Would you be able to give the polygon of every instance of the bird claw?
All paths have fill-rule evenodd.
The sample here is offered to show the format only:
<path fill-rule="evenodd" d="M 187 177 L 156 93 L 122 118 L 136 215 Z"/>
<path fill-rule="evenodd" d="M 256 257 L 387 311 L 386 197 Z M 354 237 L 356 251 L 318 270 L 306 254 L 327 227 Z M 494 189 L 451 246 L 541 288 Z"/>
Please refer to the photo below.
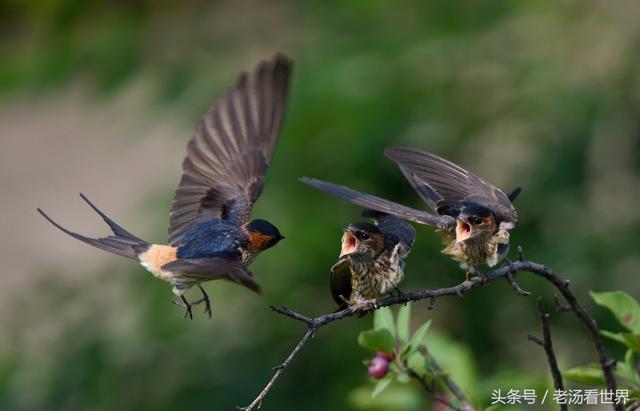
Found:
<path fill-rule="evenodd" d="M 205 308 L 203 312 L 204 313 L 208 314 L 208 318 L 211 319 L 212 315 L 212 309 L 211 305 L 210 300 L 207 293 L 205 291 L 199 283 L 198 286 L 200 289 L 203 296 L 202 298 L 190 304 L 193 306 L 193 305 L 197 305 L 204 302 L 205 304 Z"/>
<path fill-rule="evenodd" d="M 185 313 L 183 317 L 184 318 L 188 318 L 192 320 L 193 319 L 192 308 L 191 310 L 192 305 L 188 303 L 184 297 L 182 297 L 182 300 L 173 300 L 172 302 L 179 307 L 183 308 L 185 309 Z"/>
<path fill-rule="evenodd" d="M 203 311 L 203 313 L 208 314 L 208 318 L 211 319 L 212 315 L 212 310 L 210 302 L 211 301 L 207 298 L 203 298 L 191 303 L 191 306 L 198 305 L 204 302 L 205 303 L 205 307 Z"/>
<path fill-rule="evenodd" d="M 360 300 L 349 305 L 349 310 L 353 313 L 360 312 L 364 313 L 378 309 L 379 305 L 377 301 L 373 300 Z"/>
<path fill-rule="evenodd" d="M 490 280 L 488 276 L 484 273 L 480 271 L 476 271 L 476 278 L 479 278 L 480 280 L 480 284 L 482 285 L 486 285 L 489 281 Z"/>
<path fill-rule="evenodd" d="M 399 287 L 395 286 L 394 289 L 396 291 L 396 295 L 399 300 L 404 304 L 402 305 L 406 305 L 408 301 L 409 301 L 407 296 Z"/>

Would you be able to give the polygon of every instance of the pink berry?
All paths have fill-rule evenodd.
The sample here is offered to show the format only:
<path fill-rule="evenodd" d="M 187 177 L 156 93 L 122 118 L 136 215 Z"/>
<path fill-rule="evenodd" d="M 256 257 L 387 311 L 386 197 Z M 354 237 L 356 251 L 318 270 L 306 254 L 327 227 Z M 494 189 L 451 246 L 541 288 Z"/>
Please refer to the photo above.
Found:
<path fill-rule="evenodd" d="M 369 375 L 375 379 L 380 379 L 384 377 L 388 373 L 389 369 L 389 362 L 384 358 L 380 357 L 376 357 L 370 362 L 368 370 Z"/>
<path fill-rule="evenodd" d="M 390 360 L 391 362 L 394 358 L 394 357 L 393 353 L 377 352 L 376 355 L 376 357 L 382 358 L 389 362 Z"/>

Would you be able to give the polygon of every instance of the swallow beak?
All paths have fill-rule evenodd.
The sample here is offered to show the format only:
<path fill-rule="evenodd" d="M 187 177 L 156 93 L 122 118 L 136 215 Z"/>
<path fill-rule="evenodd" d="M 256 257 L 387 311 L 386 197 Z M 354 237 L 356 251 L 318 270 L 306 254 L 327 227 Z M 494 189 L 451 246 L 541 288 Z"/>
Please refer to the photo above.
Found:
<path fill-rule="evenodd" d="M 339 257 L 340 258 L 351 253 L 355 252 L 357 248 L 357 242 L 356 238 L 349 230 L 345 230 L 342 239 L 341 247 L 341 251 Z"/>
<path fill-rule="evenodd" d="M 461 219 L 457 219 L 456 232 L 456 243 L 459 243 L 464 241 L 471 237 L 472 232 L 471 230 L 471 226 L 466 222 Z"/>

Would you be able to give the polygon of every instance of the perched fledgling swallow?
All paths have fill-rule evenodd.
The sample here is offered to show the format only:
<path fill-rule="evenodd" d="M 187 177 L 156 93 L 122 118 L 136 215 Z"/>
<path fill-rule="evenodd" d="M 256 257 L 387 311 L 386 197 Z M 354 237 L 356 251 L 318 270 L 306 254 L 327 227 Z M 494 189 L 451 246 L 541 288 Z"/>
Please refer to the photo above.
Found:
<path fill-rule="evenodd" d="M 484 263 L 491 267 L 495 266 L 507 253 L 509 248 L 509 230 L 513 229 L 517 222 L 517 213 L 512 203 L 520 192 L 520 188 L 515 189 L 509 196 L 483 179 L 449 161 L 435 155 L 417 150 L 390 148 L 385 150 L 386 156 L 398 164 L 402 172 L 422 199 L 427 203 L 434 213 L 416 210 L 379 197 L 359 192 L 349 188 L 315 179 L 303 177 L 301 181 L 320 190 L 363 207 L 394 215 L 415 222 L 431 226 L 444 233 L 442 252 L 456 260 L 467 273 L 467 277 L 476 272 L 476 267 Z"/>
<path fill-rule="evenodd" d="M 37 209 L 49 222 L 70 236 L 96 247 L 137 261 L 156 277 L 171 284 L 173 292 L 179 299 L 176 304 L 185 308 L 185 317 L 193 318 L 191 308 L 193 304 L 205 303 L 205 312 L 211 317 L 210 301 L 201 283 L 208 280 L 225 279 L 238 283 L 256 292 L 261 290 L 247 267 L 259 253 L 275 245 L 284 238 L 275 226 L 262 219 L 250 219 L 252 208 L 262 191 L 265 173 L 270 163 L 278 138 L 287 102 L 289 85 L 293 62 L 285 56 L 278 53 L 270 62 L 262 61 L 251 76 L 243 72 L 234 87 L 229 88 L 224 96 L 215 103 L 201 119 L 187 147 L 187 153 L 183 163 L 183 174 L 176 191 L 170 214 L 169 245 L 151 244 L 126 231 L 109 218 L 81 194 L 82 198 L 101 216 L 114 233 L 110 236 L 96 239 L 86 237 L 63 228 L 42 211 Z M 183 294 L 195 284 L 200 288 L 203 298 L 190 304 Z"/>
<path fill-rule="evenodd" d="M 338 261 L 331 269 L 330 287 L 333 298 L 341 308 L 345 308 L 345 303 L 352 311 L 365 310 L 375 307 L 377 299 L 394 289 L 401 293 L 397 286 L 404 276 L 404 259 L 409 253 L 414 242 L 416 234 L 414 228 L 403 220 L 397 217 L 371 210 L 365 210 L 363 216 L 373 218 L 375 223 L 359 222 L 350 224 L 344 232 L 341 242 L 341 250 Z"/>

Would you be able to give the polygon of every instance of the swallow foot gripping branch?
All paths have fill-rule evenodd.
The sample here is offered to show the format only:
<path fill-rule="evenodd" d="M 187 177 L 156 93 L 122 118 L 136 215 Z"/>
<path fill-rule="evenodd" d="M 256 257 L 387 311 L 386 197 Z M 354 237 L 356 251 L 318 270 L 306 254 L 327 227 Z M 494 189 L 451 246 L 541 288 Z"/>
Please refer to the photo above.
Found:
<path fill-rule="evenodd" d="M 394 286 L 394 289 L 396 293 L 396 295 L 403 303 L 403 305 L 406 305 L 409 301 L 407 296 L 398 286 Z"/>

